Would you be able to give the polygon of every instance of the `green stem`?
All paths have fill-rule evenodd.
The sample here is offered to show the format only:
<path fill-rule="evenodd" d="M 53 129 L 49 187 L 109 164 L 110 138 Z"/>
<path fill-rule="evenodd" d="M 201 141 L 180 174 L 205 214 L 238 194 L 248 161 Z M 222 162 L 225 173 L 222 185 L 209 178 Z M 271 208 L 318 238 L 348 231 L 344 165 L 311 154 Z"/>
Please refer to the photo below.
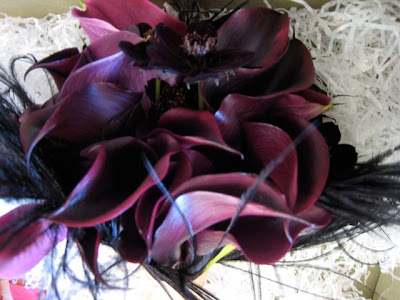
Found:
<path fill-rule="evenodd" d="M 200 81 L 198 84 L 198 104 L 199 110 L 204 110 L 204 99 L 201 93 Z"/>
<path fill-rule="evenodd" d="M 155 99 L 156 103 L 159 103 L 161 90 L 161 80 L 157 78 L 156 80 L 155 95 Z"/>

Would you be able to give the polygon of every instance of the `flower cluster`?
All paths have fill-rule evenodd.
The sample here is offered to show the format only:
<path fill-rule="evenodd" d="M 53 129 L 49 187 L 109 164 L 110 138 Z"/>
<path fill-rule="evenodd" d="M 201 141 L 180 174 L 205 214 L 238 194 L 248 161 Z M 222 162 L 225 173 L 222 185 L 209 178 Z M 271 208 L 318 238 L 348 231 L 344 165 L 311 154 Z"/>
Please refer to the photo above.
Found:
<path fill-rule="evenodd" d="M 86 11 L 73 10 L 92 43 L 81 52 L 75 49 L 66 49 L 37 63 L 30 69 L 43 68 L 50 71 L 59 89 L 58 96 L 39 107 L 28 109 L 20 118 L 20 133 L 28 164 L 37 144 L 49 139 L 60 141 L 67 153 L 59 165 L 60 182 L 67 196 L 64 202 L 18 233 L 8 251 L 0 251 L 0 277 L 13 277 L 35 265 L 54 246 L 54 237 L 61 241 L 68 231 L 79 227 L 80 235 L 75 239 L 84 258 L 94 273 L 99 277 L 96 259 L 101 236 L 100 225 L 118 220 L 118 238 L 113 245 L 124 260 L 131 262 L 141 262 L 146 259 L 160 265 L 182 268 L 219 248 L 229 244 L 240 250 L 248 260 L 260 264 L 275 263 L 290 250 L 299 234 L 305 229 L 327 226 L 332 215 L 315 205 L 325 186 L 329 171 L 329 152 L 325 139 L 310 122 L 330 107 L 330 98 L 312 89 L 315 73 L 309 52 L 299 40 L 289 38 L 289 16 L 266 8 L 254 7 L 238 10 L 221 24 L 208 21 L 194 22 L 188 25 L 169 15 L 147 0 L 120 0 L 110 1 L 86 0 Z M 19 208 L 0 218 L 1 225 L 35 209 L 38 205 L 27 205 Z M 25 245 L 16 251 L 14 246 L 23 241 Z M 266 178 L 260 177 L 266 167 L 269 171 Z M 9 238 L 0 235 L 1 241 Z"/>

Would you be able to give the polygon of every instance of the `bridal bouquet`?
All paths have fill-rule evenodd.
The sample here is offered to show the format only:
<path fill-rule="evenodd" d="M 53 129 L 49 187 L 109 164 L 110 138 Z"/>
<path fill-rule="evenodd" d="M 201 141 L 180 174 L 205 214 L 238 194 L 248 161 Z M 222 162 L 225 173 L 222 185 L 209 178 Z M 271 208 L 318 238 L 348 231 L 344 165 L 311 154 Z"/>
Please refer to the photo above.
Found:
<path fill-rule="evenodd" d="M 398 169 L 389 171 L 376 159 L 364 165 L 356 165 L 357 153 L 352 145 L 340 144 L 340 130 L 323 114 L 334 107 L 331 99 L 314 85 L 316 77 L 311 55 L 303 43 L 289 35 L 289 16 L 263 7 L 238 8 L 231 11 L 224 9 L 208 16 L 195 10 L 181 8 L 179 18 L 168 14 L 148 0 L 85 0 L 85 10 L 73 9 L 91 43 L 81 52 L 73 48 L 63 50 L 35 63 L 26 74 L 40 68 L 51 73 L 59 92 L 41 106 L 26 102 L 20 114 L 15 107 L 11 118 L 18 130 L 27 176 L 38 182 L 52 181 L 52 186 L 42 185 L 42 194 L 31 196 L 38 201 L 20 206 L 0 218 L 0 278 L 14 278 L 30 270 L 59 242 L 67 238 L 77 244 L 82 257 L 98 283 L 106 284 L 99 270 L 97 259 L 100 242 L 115 248 L 123 261 L 143 264 L 156 269 L 162 274 L 173 272 L 192 280 L 219 258 L 229 253 L 257 264 L 274 264 L 296 245 L 306 246 L 331 239 L 344 226 L 351 225 L 356 229 L 397 222 L 398 200 L 383 184 L 389 182 L 394 187 Z M 12 194 L 13 189 L 0 187 L 0 196 L 19 198 Z M 187 299 L 194 296 L 178 282 L 175 286 Z M 383 185 L 375 185 L 374 178 Z"/>

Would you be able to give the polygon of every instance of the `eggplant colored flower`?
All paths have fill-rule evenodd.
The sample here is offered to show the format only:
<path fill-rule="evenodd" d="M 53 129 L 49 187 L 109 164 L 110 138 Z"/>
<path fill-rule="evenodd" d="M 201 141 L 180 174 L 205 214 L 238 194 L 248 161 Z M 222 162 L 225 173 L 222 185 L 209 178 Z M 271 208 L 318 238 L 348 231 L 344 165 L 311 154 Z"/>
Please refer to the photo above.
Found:
<path fill-rule="evenodd" d="M 105 2 L 91 0 L 86 3 L 87 7 L 86 11 L 74 10 L 74 15 L 78 17 L 87 34 L 94 40 L 100 37 L 105 32 L 124 30 L 143 23 L 148 25 L 150 30 L 142 31 L 142 35 L 147 40 L 137 43 L 123 40 L 120 44 L 121 49 L 130 57 L 137 66 L 146 69 L 159 69 L 177 74 L 184 79 L 185 83 L 192 83 L 211 78 L 218 79 L 225 77 L 225 73 L 243 66 L 247 68 L 271 67 L 285 52 L 288 44 L 289 21 L 287 16 L 265 8 L 256 7 L 243 9 L 230 16 L 226 22 L 219 28 L 206 21 L 192 23 L 188 26 L 163 11 L 147 0 L 137 0 Z"/>
<path fill-rule="evenodd" d="M 181 268 L 229 243 L 241 250 L 248 260 L 258 263 L 274 263 L 290 250 L 299 234 L 305 229 L 326 226 L 332 215 L 315 205 L 325 185 L 329 171 L 329 154 L 326 142 L 319 132 L 309 121 L 329 108 L 330 98 L 309 89 L 316 77 L 307 48 L 297 40 L 292 40 L 288 46 L 288 17 L 264 8 L 247 8 L 234 13 L 216 30 L 206 23 L 184 24 L 145 0 L 115 1 L 111 2 L 88 0 L 86 12 L 74 10 L 93 43 L 80 54 L 75 50 L 66 50 L 51 56 L 32 68 L 43 67 L 51 72 L 60 89 L 55 102 L 49 101 L 44 106 L 26 111 L 20 118 L 21 139 L 29 163 L 32 152 L 43 140 L 54 141 L 65 150 L 59 158 L 64 164 L 55 171 L 68 174 L 70 178 L 60 182 L 67 197 L 63 204 L 46 214 L 46 226 L 57 224 L 62 228 L 78 228 L 79 234 L 75 237 L 80 253 L 98 281 L 102 281 L 97 265 L 97 253 L 102 234 L 100 226 L 116 220 L 121 224 L 115 246 L 126 261 L 140 262 L 147 258 L 159 264 Z M 189 95 L 181 88 L 186 84 L 223 74 L 233 68 L 236 76 L 222 77 L 219 87 L 209 80 L 201 83 L 201 95 Z M 131 63 L 132 58 L 146 67 L 172 71 L 179 75 L 162 78 L 170 84 L 160 83 L 160 73 L 150 69 L 142 71 Z M 203 95 L 209 111 L 194 110 L 191 101 Z M 143 38 L 144 22 L 156 33 L 148 40 Z M 272 168 L 265 179 L 259 174 L 266 168 Z M 127 55 L 119 51 L 119 41 Z M 152 112 L 155 107 L 158 111 L 155 118 Z M 229 223 L 236 220 L 232 229 Z"/>
<path fill-rule="evenodd" d="M 250 106 L 245 117 L 239 119 L 231 118 L 222 130 L 223 135 L 229 136 L 230 142 L 240 149 L 243 156 L 243 161 L 235 161 L 230 173 L 209 174 L 192 178 L 177 188 L 172 194 L 176 200 L 162 223 L 155 233 L 151 254 L 153 259 L 159 263 L 172 266 L 189 260 L 190 255 L 187 251 L 191 237 L 186 223 L 191 224 L 191 229 L 194 234 L 197 248 L 197 255 L 204 255 L 213 251 L 216 247 L 231 244 L 240 249 L 248 260 L 261 264 L 274 263 L 286 254 L 301 231 L 307 228 L 323 227 L 330 222 L 331 215 L 315 205 L 325 186 L 329 170 L 329 158 L 328 147 L 324 139 L 317 129 L 305 119 L 313 117 L 314 105 L 303 101 L 303 106 L 291 107 L 292 102 L 290 98 L 285 102 L 269 102 L 262 99 L 256 99 L 258 105 L 254 105 L 254 99 L 232 99 L 245 97 L 233 94 L 230 104 L 240 106 L 246 101 Z M 281 163 L 276 165 L 266 180 L 256 183 L 261 169 L 272 166 L 279 160 L 280 156 L 290 150 Z M 243 208 L 234 226 L 227 235 L 225 232 L 231 219 L 242 204 Z M 247 199 L 243 198 L 250 188 L 255 188 L 254 194 Z M 295 146 L 293 142 L 304 132 L 308 133 Z"/>
<path fill-rule="evenodd" d="M 86 173 L 73 188 L 64 204 L 47 217 L 53 222 L 72 227 L 90 227 L 107 222 L 121 215 L 122 229 L 117 247 L 125 260 L 137 262 L 148 256 L 160 264 L 179 265 L 193 255 L 202 256 L 227 243 L 232 243 L 244 253 L 249 260 L 260 263 L 272 263 L 289 251 L 297 235 L 304 229 L 327 225 L 331 215 L 314 205 L 322 191 L 328 174 L 329 156 L 325 141 L 316 129 L 312 130 L 296 148 L 276 167 L 267 180 L 261 182 L 257 188 L 256 196 L 249 199 L 233 230 L 221 241 L 228 222 L 234 215 L 244 193 L 255 184 L 260 170 L 272 162 L 292 144 L 293 139 L 309 126 L 305 119 L 319 113 L 314 104 L 304 101 L 297 109 L 291 106 L 292 101 L 271 103 L 262 99 L 250 99 L 259 106 L 250 105 L 248 118 L 230 118 L 225 128 L 219 129 L 216 118 L 210 112 L 176 108 L 165 112 L 157 123 L 147 131 L 140 130 L 141 123 L 129 122 L 131 135 L 124 137 L 126 122 L 117 122 L 114 126 L 114 134 L 118 137 L 105 140 L 102 132 L 110 117 L 136 106 L 140 100 L 135 95 L 104 83 L 94 84 L 61 101 L 55 106 L 32 112 L 26 115 L 21 126 L 21 134 L 27 154 L 46 135 L 89 146 L 81 151 L 79 160 L 88 167 Z M 96 270 L 95 254 L 98 246 L 98 233 L 90 233 L 91 238 L 81 242 L 82 252 L 92 270 Z M 143 155 L 147 156 L 157 175 L 176 200 L 172 207 L 167 197 L 158 190 L 156 181 L 148 172 L 143 162 Z M 189 237 L 187 225 L 179 211 L 184 213 L 195 235 L 197 248 L 187 253 Z M 227 146 L 222 135 L 228 136 L 237 150 Z M 239 104 L 237 111 L 241 113 L 241 102 L 233 100 L 232 108 Z M 259 240 L 266 231 L 275 233 L 264 238 L 261 244 Z M 255 228 L 260 229 L 259 235 L 248 233 Z M 215 213 L 210 214 L 206 207 Z"/>

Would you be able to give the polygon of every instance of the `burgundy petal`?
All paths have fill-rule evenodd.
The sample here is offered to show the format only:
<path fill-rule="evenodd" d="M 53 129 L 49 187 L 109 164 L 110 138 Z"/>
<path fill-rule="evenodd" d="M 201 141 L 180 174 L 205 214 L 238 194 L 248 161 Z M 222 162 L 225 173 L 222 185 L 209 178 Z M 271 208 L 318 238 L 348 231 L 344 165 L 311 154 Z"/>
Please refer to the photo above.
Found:
<path fill-rule="evenodd" d="M 231 233 L 237 241 L 244 256 L 250 261 L 257 264 L 273 264 L 279 260 L 292 248 L 294 239 L 290 241 L 285 233 L 284 226 L 285 219 L 279 218 L 272 218 L 250 217 L 248 218 L 240 218 Z M 303 228 L 311 226 L 304 224 L 302 224 Z"/>
<path fill-rule="evenodd" d="M 289 19 L 287 14 L 282 14 L 270 9 L 258 7 L 250 7 L 238 11 L 229 18 L 218 30 L 218 49 L 240 49 L 256 53 L 250 64 L 253 67 L 262 67 L 267 68 L 272 66 L 280 59 L 287 49 L 289 41 L 288 37 L 289 29 Z"/>
<path fill-rule="evenodd" d="M 135 216 L 136 223 L 140 233 L 145 240 L 149 250 L 151 249 L 152 237 L 155 221 L 158 216 L 159 208 L 165 198 L 165 196 L 157 189 L 150 190 L 149 187 L 153 187 L 155 183 L 153 179 L 147 178 L 148 184 L 146 193 L 141 193 L 141 197 L 137 204 Z M 159 162 L 154 167 L 154 169 L 160 178 L 164 179 L 163 185 L 166 185 L 167 190 L 172 191 L 179 185 L 186 181 L 190 178 L 192 172 L 190 162 L 184 153 L 178 153 L 172 157 L 171 154 L 162 157 L 165 161 L 164 165 L 168 164 L 168 169 L 161 170 Z"/>
<path fill-rule="evenodd" d="M 156 39 L 151 41 L 149 45 L 146 50 L 148 55 L 150 59 L 149 67 L 153 68 L 157 68 L 175 73 L 186 73 L 191 70 L 190 63 L 189 63 L 181 45 L 182 41 L 182 35 L 175 31 L 171 28 L 163 24 L 159 24 L 155 29 Z"/>
<path fill-rule="evenodd" d="M 235 238 L 231 234 L 227 234 L 223 240 L 222 239 L 224 236 L 225 232 L 223 231 L 208 230 L 204 230 L 196 234 L 196 250 L 197 250 L 196 254 L 202 256 L 200 255 L 205 255 L 213 251 L 218 247 L 223 247 L 227 245 L 232 245 L 239 249 L 241 248 Z"/>
<path fill-rule="evenodd" d="M 287 51 L 280 61 L 270 68 L 256 68 L 250 69 L 242 68 L 235 70 L 235 76 L 231 76 L 220 81 L 218 87 L 214 82 L 210 81 L 202 83 L 202 93 L 206 100 L 214 108 L 217 110 L 223 98 L 232 93 L 237 93 L 252 96 L 261 96 L 265 95 L 278 96 L 283 94 L 292 93 L 303 90 L 311 86 L 315 79 L 315 72 L 310 54 L 304 44 L 297 40 L 291 40 Z"/>
<path fill-rule="evenodd" d="M 175 18 L 167 14 L 154 4 L 146 0 L 122 0 L 106 1 L 86 0 L 85 4 L 87 8 L 84 12 L 76 8 L 73 9 L 72 13 L 75 17 L 82 18 L 94 18 L 106 21 L 122 31 L 132 25 L 136 25 L 140 23 L 146 23 L 154 28 L 158 24 L 162 23 L 183 34 L 186 31 L 187 25 Z"/>
<path fill-rule="evenodd" d="M 97 257 L 98 259 L 98 252 L 101 238 L 101 234 L 97 229 L 93 228 L 86 228 L 80 230 L 75 240 L 82 258 L 90 269 L 94 275 L 97 282 L 104 284 L 106 284 L 101 275 L 98 268 Z"/>
<path fill-rule="evenodd" d="M 140 100 L 141 95 L 132 93 L 119 89 L 115 85 L 107 83 L 95 83 L 87 86 L 82 90 L 63 99 L 59 102 L 57 106 L 52 107 L 30 113 L 28 117 L 21 127 L 21 135 L 23 144 L 27 154 L 28 162 L 32 150 L 39 141 L 45 136 L 49 134 L 65 140 L 76 142 L 89 142 L 101 138 L 105 126 L 111 118 L 132 107 Z M 53 112 L 44 125 L 40 128 L 44 120 L 53 110 Z"/>
<path fill-rule="evenodd" d="M 94 18 L 78 17 L 80 22 L 80 24 L 92 43 L 97 40 L 106 35 L 119 31 L 119 29 L 118 29 L 111 24 L 103 20 Z M 74 8 L 73 13 L 74 15 L 74 11 L 78 11 Z"/>
<path fill-rule="evenodd" d="M 68 48 L 53 54 L 46 58 L 36 63 L 32 66 L 26 71 L 25 76 L 30 72 L 35 69 L 40 68 L 44 68 L 48 70 L 52 76 L 59 90 L 72 70 L 73 70 L 81 55 L 77 48 Z"/>
<path fill-rule="evenodd" d="M 155 234 L 152 250 L 152 258 L 157 262 L 163 265 L 173 265 L 181 256 L 180 246 L 190 238 L 189 232 L 181 215 L 177 208 L 178 207 L 190 224 L 194 233 L 197 233 L 213 225 L 231 218 L 235 213 L 238 207 L 241 202 L 240 198 L 219 193 L 204 191 L 198 191 L 181 195 L 175 201 L 164 221 L 157 230 Z M 273 209 L 259 204 L 250 202 L 245 207 L 239 216 L 252 216 L 275 217 L 302 221 L 301 220 L 287 212 Z M 282 196 L 270 190 L 271 194 L 266 196 L 274 198 L 278 198 Z"/>
<path fill-rule="evenodd" d="M 67 230 L 65 226 L 54 225 L 52 222 L 41 219 L 33 221 L 24 227 L 16 225 L 21 222 L 26 221 L 28 217 L 38 206 L 29 204 L 18 207 L 0 218 L 0 227 L 3 231 L 12 224 L 17 224 L 7 231 L 0 234 L 0 278 L 5 279 L 15 279 L 22 275 L 31 269 L 37 264 L 61 241 L 66 238 Z"/>
<path fill-rule="evenodd" d="M 94 161 L 92 166 L 88 172 L 77 185 L 71 193 L 63 206 L 49 218 L 55 222 L 67 225 L 73 227 L 90 227 L 110 220 L 116 217 L 131 207 L 136 201 L 138 197 L 128 197 L 132 194 L 139 188 L 144 178 L 148 175 L 142 161 L 141 154 L 146 153 L 152 161 L 154 158 L 154 154 L 148 146 L 139 140 L 131 137 L 123 137 L 94 145 L 82 151 L 82 156 Z"/>
<path fill-rule="evenodd" d="M 318 103 L 314 103 L 306 101 L 301 96 L 292 94 L 286 94 L 279 96 L 265 96 L 253 97 L 236 94 L 229 94 L 222 102 L 219 110 L 215 113 L 215 117 L 224 138 L 230 144 L 236 144 L 241 134 L 241 123 L 245 121 L 252 121 L 265 120 L 266 118 L 281 117 L 288 115 L 292 115 L 296 117 L 307 119 L 311 119 L 322 113 L 331 106 L 328 104 L 324 106 Z"/>
<path fill-rule="evenodd" d="M 120 41 L 126 41 L 135 44 L 143 40 L 140 36 L 136 34 L 129 31 L 118 31 L 106 35 L 101 37 L 92 43 L 83 51 L 82 55 L 84 58 L 84 62 L 80 61 L 77 66 L 81 67 L 86 61 L 86 63 L 98 60 L 114 54 L 119 52 L 120 50 L 118 45 Z"/>
<path fill-rule="evenodd" d="M 157 125 L 157 126 L 168 130 L 178 135 L 185 136 L 192 136 L 199 137 L 221 144 L 226 145 L 213 115 L 206 111 L 197 111 L 181 108 L 176 108 L 168 111 L 162 115 Z"/>
<path fill-rule="evenodd" d="M 144 92 L 146 84 L 150 79 L 160 77 L 155 72 L 151 71 L 142 70 L 133 66 L 129 58 L 128 58 L 121 52 L 115 54 L 93 62 L 82 67 L 76 70 L 69 76 L 60 92 L 59 97 L 64 97 L 80 90 L 90 83 L 103 82 L 113 83 L 119 85 L 121 88 L 128 89 L 133 92 Z M 176 77 L 171 75 L 162 79 L 169 82 L 171 85 L 174 84 Z"/>
<path fill-rule="evenodd" d="M 250 188 L 255 184 L 258 178 L 256 175 L 252 174 L 240 173 L 237 172 L 233 173 L 226 173 L 210 175 L 204 175 L 195 177 L 185 182 L 173 191 L 173 197 L 177 197 L 180 195 L 197 191 L 208 191 L 233 196 L 239 198 Z M 255 202 L 278 211 L 287 211 L 288 207 L 287 203 L 283 195 L 274 187 L 269 182 L 260 182 L 255 193 L 250 201 Z"/>
<path fill-rule="evenodd" d="M 260 170 L 268 166 L 273 165 L 276 160 L 280 157 L 282 153 L 288 149 L 290 149 L 290 151 L 281 163 L 275 167 L 269 177 L 286 197 L 289 208 L 293 209 L 296 203 L 297 189 L 297 176 L 298 168 L 297 155 L 290 136 L 278 127 L 269 124 L 257 123 L 252 123 L 246 122 L 244 126 L 246 149 L 246 156 L 249 160 L 249 163 L 253 165 Z"/>
<path fill-rule="evenodd" d="M 42 109 L 32 110 L 26 110 L 20 117 L 19 121 L 21 122 L 20 131 L 20 136 L 24 152 L 28 155 L 34 145 L 35 140 L 43 127 L 54 112 L 57 108 L 57 106 L 50 106 Z"/>
<path fill-rule="evenodd" d="M 123 229 L 116 243 L 116 248 L 123 259 L 129 262 L 134 263 L 141 263 L 146 258 L 147 252 L 146 246 L 143 239 L 140 235 L 136 226 L 134 219 L 134 213 L 135 209 L 131 208 L 121 217 L 121 225 Z"/>
<path fill-rule="evenodd" d="M 296 213 L 301 212 L 310 207 L 318 200 L 325 186 L 329 171 L 329 154 L 328 147 L 325 140 L 318 130 L 306 120 L 288 116 L 278 124 L 282 129 L 288 133 L 293 139 L 306 130 L 310 130 L 308 133 L 296 148 L 298 159 L 298 191 L 295 209 L 294 210 Z"/>
<path fill-rule="evenodd" d="M 331 98 L 325 94 L 324 94 L 320 92 L 309 89 L 307 89 L 296 93 L 305 99 L 310 102 L 319 104 L 323 106 L 327 106 L 327 105 L 331 104 Z"/>

